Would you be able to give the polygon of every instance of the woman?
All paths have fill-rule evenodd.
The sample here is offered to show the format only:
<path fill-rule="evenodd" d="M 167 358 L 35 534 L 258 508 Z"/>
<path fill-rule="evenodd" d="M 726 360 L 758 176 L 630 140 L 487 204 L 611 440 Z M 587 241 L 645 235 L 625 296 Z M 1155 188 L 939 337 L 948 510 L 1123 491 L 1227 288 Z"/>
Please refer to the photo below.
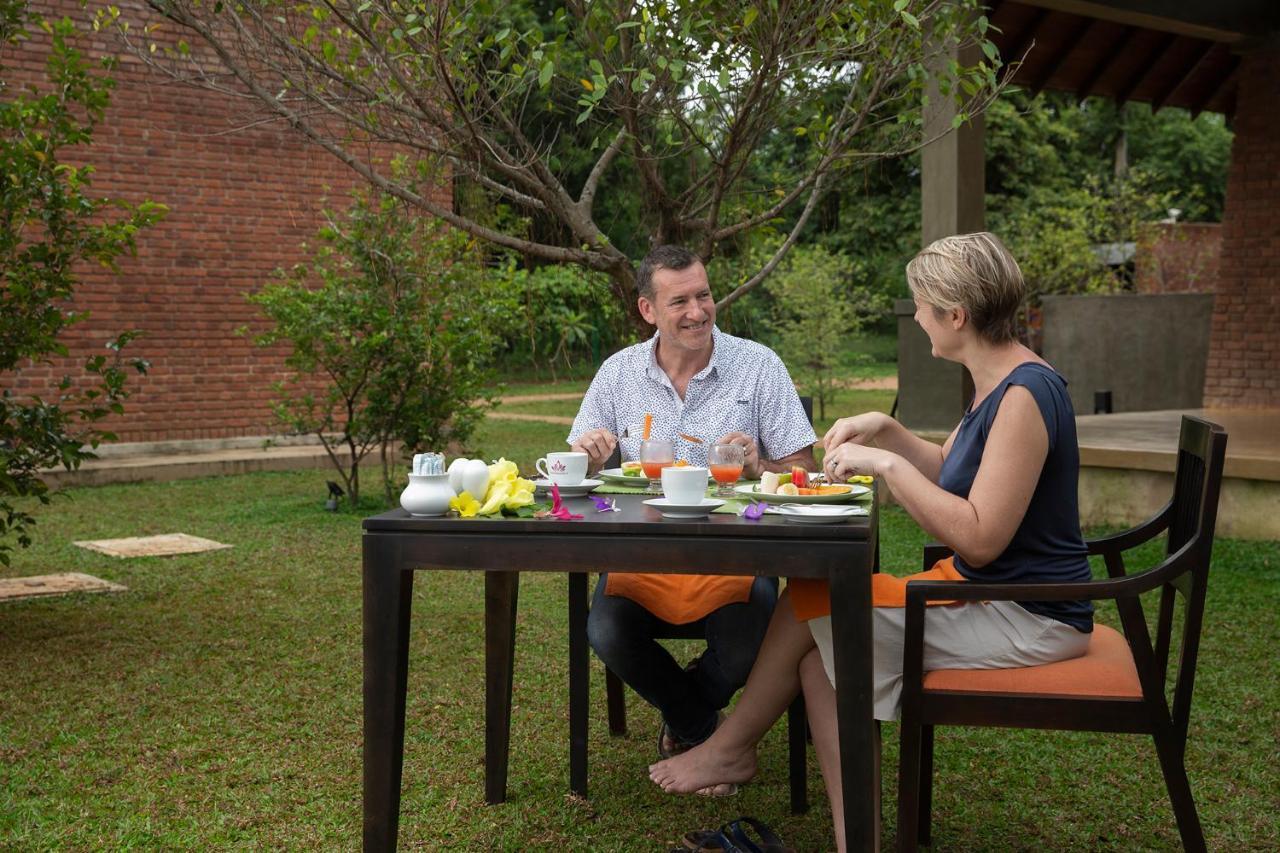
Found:
<path fill-rule="evenodd" d="M 921 251 L 907 266 L 908 282 L 917 307 L 915 318 L 931 340 L 933 356 L 962 363 L 973 377 L 975 395 L 963 419 L 941 447 L 919 438 L 881 412 L 839 420 L 824 437 L 826 474 L 835 481 L 859 473 L 880 476 L 899 502 L 930 536 L 953 549 L 954 556 L 934 567 L 931 577 L 999 582 L 1080 582 L 1090 577 L 1078 516 L 1077 487 L 1079 461 L 1074 416 L 1063 378 L 1016 338 L 1016 317 L 1025 292 L 1022 275 L 1013 257 L 996 237 L 986 232 L 942 238 Z M 747 781 L 756 773 L 755 745 L 801 688 L 833 812 L 838 848 L 845 849 L 828 602 L 822 583 L 791 581 L 779 602 L 754 667 L 734 712 L 704 745 L 650 767 L 651 778 L 669 792 L 692 792 L 714 784 Z M 924 668 L 1002 668 L 1040 664 L 1077 657 L 1086 651 L 1092 626 L 1092 605 L 1084 602 L 993 602 L 929 608 L 926 614 Z M 901 688 L 905 580 L 877 575 L 873 618 L 875 714 L 878 719 L 896 719 Z"/>

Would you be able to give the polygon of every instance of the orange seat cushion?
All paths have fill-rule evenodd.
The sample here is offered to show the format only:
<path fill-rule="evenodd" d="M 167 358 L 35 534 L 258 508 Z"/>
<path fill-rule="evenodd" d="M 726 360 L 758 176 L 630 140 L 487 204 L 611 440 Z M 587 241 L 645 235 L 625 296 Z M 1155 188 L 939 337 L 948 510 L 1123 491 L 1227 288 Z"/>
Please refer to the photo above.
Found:
<path fill-rule="evenodd" d="M 1107 698 L 1142 698 L 1141 687 L 1131 651 L 1122 634 L 1106 626 L 1095 624 L 1087 654 L 1077 658 L 1043 665 L 1003 669 L 936 670 L 925 674 L 923 685 L 929 691 L 1012 693 Z"/>

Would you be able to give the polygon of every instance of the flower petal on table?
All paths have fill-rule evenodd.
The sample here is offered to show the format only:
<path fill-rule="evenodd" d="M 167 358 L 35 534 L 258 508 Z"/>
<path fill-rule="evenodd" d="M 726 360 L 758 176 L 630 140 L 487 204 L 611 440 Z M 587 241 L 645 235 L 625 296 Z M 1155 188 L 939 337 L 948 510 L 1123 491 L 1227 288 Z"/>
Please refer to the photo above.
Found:
<path fill-rule="evenodd" d="M 481 505 L 469 492 L 465 491 L 450 500 L 450 508 L 458 512 L 461 518 L 475 517 Z"/>
<path fill-rule="evenodd" d="M 489 515 L 500 511 L 506 501 L 511 494 L 513 482 L 506 480 L 490 481 L 488 493 L 485 502 L 477 512 L 481 515 Z"/>

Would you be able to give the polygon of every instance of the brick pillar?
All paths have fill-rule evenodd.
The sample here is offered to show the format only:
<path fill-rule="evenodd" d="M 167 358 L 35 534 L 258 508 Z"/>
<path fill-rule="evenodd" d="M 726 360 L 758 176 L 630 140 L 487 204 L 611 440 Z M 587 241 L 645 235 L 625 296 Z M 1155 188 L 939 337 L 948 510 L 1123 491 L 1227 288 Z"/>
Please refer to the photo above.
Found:
<path fill-rule="evenodd" d="M 1205 387 L 1205 405 L 1219 407 L 1280 407 L 1280 179 L 1280 43 L 1273 42 L 1244 56 L 1240 69 L 1232 153 L 1222 231 L 1222 249 Z"/>

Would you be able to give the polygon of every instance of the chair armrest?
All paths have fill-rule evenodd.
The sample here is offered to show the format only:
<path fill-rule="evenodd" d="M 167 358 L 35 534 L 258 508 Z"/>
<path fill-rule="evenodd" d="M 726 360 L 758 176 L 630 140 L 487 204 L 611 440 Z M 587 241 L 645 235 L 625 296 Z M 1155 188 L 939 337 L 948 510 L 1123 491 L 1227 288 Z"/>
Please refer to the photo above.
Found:
<path fill-rule="evenodd" d="M 1102 555 L 1127 551 L 1152 539 L 1166 530 L 1170 521 L 1172 509 L 1172 499 L 1154 517 L 1130 529 L 1112 535 L 1086 540 L 1089 555 Z"/>
<path fill-rule="evenodd" d="M 926 571 L 930 570 L 938 561 L 947 558 L 953 554 L 953 550 L 939 542 L 930 542 L 925 545 L 923 549 L 923 569 Z"/>
<path fill-rule="evenodd" d="M 985 601 L 1049 601 L 1102 600 L 1136 596 L 1155 588 L 1190 568 L 1193 547 L 1198 546 L 1198 540 L 1193 538 L 1174 554 L 1157 566 L 1134 575 L 1078 583 L 1054 584 L 1031 583 L 1013 584 L 995 584 L 965 581 L 912 581 L 907 584 L 907 609 L 923 608 L 928 600 Z"/>

